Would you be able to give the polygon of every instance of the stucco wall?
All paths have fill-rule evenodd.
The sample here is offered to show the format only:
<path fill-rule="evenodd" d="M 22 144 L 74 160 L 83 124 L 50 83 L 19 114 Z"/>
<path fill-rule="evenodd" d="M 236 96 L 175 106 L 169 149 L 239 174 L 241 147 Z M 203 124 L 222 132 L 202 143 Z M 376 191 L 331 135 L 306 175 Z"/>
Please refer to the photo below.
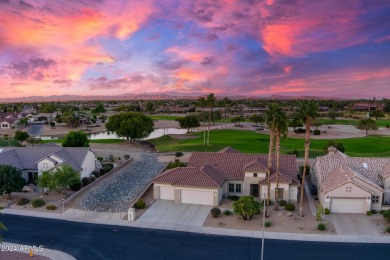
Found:
<path fill-rule="evenodd" d="M 279 188 L 283 188 L 284 190 L 283 196 L 283 200 L 290 202 L 290 185 L 286 183 L 280 183 L 279 186 Z M 271 188 L 270 197 L 271 201 L 275 201 L 275 195 L 276 183 L 271 183 Z M 260 188 L 260 197 L 262 198 L 264 197 L 263 193 L 267 194 L 267 184 L 262 184 Z M 291 188 L 293 187 L 292 185 Z M 296 196 L 295 199 L 296 201 Z"/>
<path fill-rule="evenodd" d="M 96 158 L 95 154 L 91 151 L 88 151 L 87 155 L 82 164 L 82 171 L 80 172 L 81 178 L 88 177 L 91 175 L 96 168 Z"/>
<path fill-rule="evenodd" d="M 43 159 L 45 160 L 42 160 L 37 164 L 38 168 L 38 174 L 41 175 L 42 173 L 42 172 L 51 170 L 55 166 L 53 162 L 47 159 Z M 47 168 L 44 168 L 44 164 L 46 163 L 47 164 Z"/>

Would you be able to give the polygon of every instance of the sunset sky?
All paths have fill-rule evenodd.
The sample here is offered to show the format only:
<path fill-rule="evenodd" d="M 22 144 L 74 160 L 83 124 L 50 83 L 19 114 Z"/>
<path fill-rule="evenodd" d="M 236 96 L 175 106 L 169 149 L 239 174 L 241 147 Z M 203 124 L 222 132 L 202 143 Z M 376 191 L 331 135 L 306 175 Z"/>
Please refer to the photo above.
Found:
<path fill-rule="evenodd" d="M 390 1 L 371 0 L 363 1 L 354 0 L 336 1 L 293 0 L 289 1 L 267 0 L 201 0 L 197 1 L 163 0 L 90 0 L 0 0 L 0 97 L 44 96 L 69 94 L 84 95 L 114 95 L 126 93 L 140 93 L 161 92 L 234 94 L 253 96 L 266 96 L 275 95 L 298 96 L 304 95 L 352 97 L 363 94 L 368 98 L 390 97 Z"/>

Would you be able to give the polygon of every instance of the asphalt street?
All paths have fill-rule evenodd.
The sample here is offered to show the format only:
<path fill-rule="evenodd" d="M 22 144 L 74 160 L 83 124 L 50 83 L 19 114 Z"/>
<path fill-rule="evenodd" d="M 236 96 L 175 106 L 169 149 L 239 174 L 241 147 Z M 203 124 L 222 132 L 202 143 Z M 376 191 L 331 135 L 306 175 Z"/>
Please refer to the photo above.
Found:
<path fill-rule="evenodd" d="M 39 246 L 60 250 L 72 255 L 78 259 L 219 259 L 260 259 L 261 239 L 221 236 L 183 232 L 157 230 L 93 224 L 11 215 L 1 215 L 0 218 L 9 230 L 0 232 L 7 242 Z M 266 239 L 265 245 L 264 259 L 314 259 L 343 259 L 387 259 L 390 254 L 390 244 L 382 244 L 334 243 L 275 240 Z"/>

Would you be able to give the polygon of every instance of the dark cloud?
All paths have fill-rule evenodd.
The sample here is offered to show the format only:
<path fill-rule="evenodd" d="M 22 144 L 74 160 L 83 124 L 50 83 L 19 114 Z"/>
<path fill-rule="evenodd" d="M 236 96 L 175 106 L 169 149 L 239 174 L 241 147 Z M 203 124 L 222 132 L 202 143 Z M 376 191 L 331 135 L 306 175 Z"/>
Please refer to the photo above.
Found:
<path fill-rule="evenodd" d="M 19 3 L 19 4 L 22 8 L 29 9 L 34 9 L 34 6 L 24 1 L 20 0 Z"/>
<path fill-rule="evenodd" d="M 174 60 L 175 61 L 169 60 L 164 60 L 160 62 L 159 61 L 158 66 L 161 68 L 165 70 L 175 70 L 179 68 L 185 63 L 184 61 Z"/>
<path fill-rule="evenodd" d="M 62 79 L 56 79 L 58 80 L 54 80 L 53 83 L 61 87 L 68 88 L 66 87 L 71 87 L 72 85 L 72 80 Z"/>
<path fill-rule="evenodd" d="M 207 65 L 212 64 L 215 60 L 215 58 L 213 57 L 204 57 L 201 63 L 203 65 Z"/>
<path fill-rule="evenodd" d="M 213 20 L 214 12 L 213 10 L 199 9 L 197 10 L 189 10 L 190 15 L 197 20 L 197 21 L 206 23 L 214 21 Z"/>
<path fill-rule="evenodd" d="M 52 59 L 48 59 L 33 57 L 28 60 L 13 64 L 9 66 L 8 67 L 8 72 L 11 77 L 24 79 L 25 78 L 31 78 L 34 80 L 40 81 L 44 79 L 44 75 L 42 71 L 45 70 L 52 68 L 56 66 L 56 62 Z"/>
<path fill-rule="evenodd" d="M 91 89 L 126 89 L 132 85 L 130 84 L 136 84 L 141 83 L 145 80 L 148 79 L 152 79 L 153 81 L 153 77 L 141 75 L 142 74 L 133 74 L 135 75 L 130 75 L 127 77 L 116 79 L 107 79 L 106 77 L 102 77 L 95 79 L 90 79 L 89 81 L 89 85 Z"/>
<path fill-rule="evenodd" d="M 10 2 L 10 0 L 0 0 L 0 4 L 9 4 Z"/>

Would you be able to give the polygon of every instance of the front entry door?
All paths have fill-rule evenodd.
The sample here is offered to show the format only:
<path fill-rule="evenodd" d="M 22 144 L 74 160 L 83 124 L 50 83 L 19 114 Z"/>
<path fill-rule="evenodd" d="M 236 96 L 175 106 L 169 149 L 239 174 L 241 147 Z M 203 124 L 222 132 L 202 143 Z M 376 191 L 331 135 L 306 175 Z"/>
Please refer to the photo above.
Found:
<path fill-rule="evenodd" d="M 250 185 L 251 191 L 251 195 L 254 196 L 259 196 L 259 185 L 257 184 L 252 184 Z"/>

